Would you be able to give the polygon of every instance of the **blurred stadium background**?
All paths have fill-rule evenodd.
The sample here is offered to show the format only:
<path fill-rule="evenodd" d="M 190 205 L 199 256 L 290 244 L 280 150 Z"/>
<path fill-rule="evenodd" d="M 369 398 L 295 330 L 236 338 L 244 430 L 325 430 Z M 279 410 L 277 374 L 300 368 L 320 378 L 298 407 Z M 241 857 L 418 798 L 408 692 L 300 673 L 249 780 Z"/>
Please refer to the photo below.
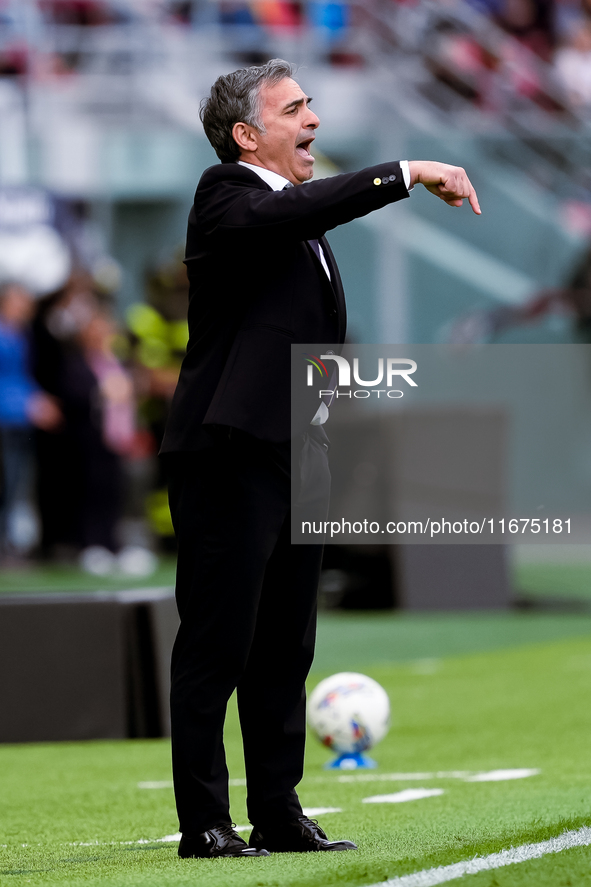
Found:
<path fill-rule="evenodd" d="M 410 200 L 330 233 L 345 282 L 352 343 L 589 343 L 591 339 L 591 4 L 585 0 L 356 0 L 345 2 L 258 0 L 0 0 L 0 434 L 2 457 L 0 528 L 0 742 L 167 736 L 167 658 L 174 630 L 174 544 L 162 475 L 156 455 L 186 341 L 186 282 L 182 260 L 186 220 L 200 172 L 217 161 L 198 121 L 199 102 L 219 74 L 278 56 L 292 60 L 320 118 L 316 177 L 395 158 L 433 158 L 465 166 L 480 196 L 484 216 L 449 209 L 416 189 Z M 416 674 L 435 674 L 439 657 L 486 651 L 481 677 L 506 667 L 490 651 L 587 634 L 591 595 L 591 545 L 519 546 L 480 558 L 449 548 L 459 595 L 411 595 L 392 549 L 330 546 L 323 575 L 317 675 L 365 667 L 394 692 L 399 678 L 383 671 L 391 661 L 416 663 Z M 408 742 L 408 768 L 455 767 L 450 746 L 437 761 L 437 746 L 416 753 L 413 736 L 427 729 L 420 718 L 385 756 L 395 770 Z M 165 744 L 148 753 L 143 778 L 168 779 Z M 493 751 L 470 760 L 473 770 L 504 764 Z M 579 483 L 591 502 L 591 472 L 582 458 Z M 588 391 L 569 405 L 574 415 L 589 408 Z M 511 678 L 495 689 L 500 708 Z M 155 819 L 169 822 L 169 797 Z M 44 816 L 52 817 L 50 775 Z M 524 823 L 534 816 L 535 800 L 521 814 Z M 453 610 L 443 615 L 399 610 Z M 493 591 L 478 598 L 485 577 Z M 535 748 L 524 766 L 538 766 Z"/>
<path fill-rule="evenodd" d="M 174 543 L 162 474 L 156 455 L 185 344 L 187 287 L 182 258 L 187 213 L 200 172 L 216 160 L 198 121 L 199 101 L 219 73 L 281 55 L 294 61 L 321 119 L 316 176 L 330 175 L 394 157 L 434 157 L 467 167 L 485 208 L 481 220 L 453 211 L 416 190 L 409 201 L 336 230 L 330 234 L 347 285 L 351 343 L 586 343 L 591 339 L 591 4 L 578 0 L 375 0 L 361 3 L 126 0 L 1 0 L 0 11 L 0 420 L 3 472 L 0 536 L 2 593 L 121 591 L 148 585 L 169 596 L 174 574 Z M 591 577 L 589 547 L 517 546 L 513 554 L 447 552 L 449 584 L 461 592 L 413 594 L 403 552 L 360 546 L 328 549 L 320 601 L 328 609 L 501 607 L 561 600 L 577 607 Z M 591 498 L 589 474 L 584 458 L 579 472 L 582 495 Z M 574 415 L 588 410 L 586 386 L 570 407 Z"/>
<path fill-rule="evenodd" d="M 590 110 L 591 106 L 591 8 L 581 0 L 424 0 L 356 2 L 201 2 L 54 0 L 2 0 L 0 7 L 0 282 L 17 284 L 33 296 L 33 306 L 16 308 L 35 378 L 10 378 L 16 357 L 6 352 L 4 386 L 16 384 L 21 405 L 4 402 L 0 416 L 8 474 L 22 479 L 5 485 L 3 552 L 6 568 L 33 554 L 63 562 L 83 553 L 82 564 L 91 573 L 149 573 L 156 565 L 147 552 L 171 546 L 171 529 L 155 455 L 186 339 L 183 239 L 192 193 L 202 170 L 216 160 L 198 122 L 199 101 L 219 73 L 278 55 L 295 60 L 322 122 L 316 176 L 350 170 L 391 157 L 435 157 L 466 166 L 475 181 L 486 212 L 476 225 L 466 212 L 453 213 L 417 191 L 409 202 L 338 229 L 331 236 L 347 285 L 352 342 L 588 342 L 591 305 L 588 251 L 591 234 Z M 14 430 L 36 425 L 36 453 Z M 93 368 L 85 355 L 102 348 L 110 360 Z M 125 549 L 117 564 L 108 553 Z"/>

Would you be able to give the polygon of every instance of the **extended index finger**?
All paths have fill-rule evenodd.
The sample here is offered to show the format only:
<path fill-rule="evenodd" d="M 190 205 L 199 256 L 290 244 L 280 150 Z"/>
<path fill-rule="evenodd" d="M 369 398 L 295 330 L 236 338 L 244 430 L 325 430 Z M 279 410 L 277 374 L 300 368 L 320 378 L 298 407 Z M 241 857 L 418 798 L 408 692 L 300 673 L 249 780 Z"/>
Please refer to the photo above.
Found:
<path fill-rule="evenodd" d="M 470 204 L 475 214 L 481 214 L 481 210 L 476 192 L 474 188 L 470 182 L 470 192 L 468 198 Z"/>

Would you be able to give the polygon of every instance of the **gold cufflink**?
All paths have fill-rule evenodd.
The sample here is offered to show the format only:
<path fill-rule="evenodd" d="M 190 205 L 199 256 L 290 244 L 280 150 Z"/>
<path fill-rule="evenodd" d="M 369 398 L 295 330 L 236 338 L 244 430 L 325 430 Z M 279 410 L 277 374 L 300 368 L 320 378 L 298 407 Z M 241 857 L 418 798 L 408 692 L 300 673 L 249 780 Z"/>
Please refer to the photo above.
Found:
<path fill-rule="evenodd" d="M 376 177 L 375 179 L 374 177 L 373 184 L 375 185 L 379 185 L 382 183 L 382 179 L 378 177 Z"/>

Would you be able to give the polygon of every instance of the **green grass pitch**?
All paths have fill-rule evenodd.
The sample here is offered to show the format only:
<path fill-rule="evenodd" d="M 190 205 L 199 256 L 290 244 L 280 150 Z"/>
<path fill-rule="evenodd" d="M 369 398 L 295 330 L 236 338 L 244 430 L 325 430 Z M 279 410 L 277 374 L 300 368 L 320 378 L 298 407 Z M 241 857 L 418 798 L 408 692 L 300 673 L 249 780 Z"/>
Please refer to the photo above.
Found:
<path fill-rule="evenodd" d="M 0 746 L 0 885 L 112 885 L 234 887 L 319 887 L 326 885 L 374 885 L 382 880 L 557 836 L 565 829 L 591 824 L 591 618 L 584 616 L 455 615 L 441 616 L 358 614 L 325 617 L 321 620 L 318 653 L 311 685 L 336 670 L 363 670 L 386 687 L 392 702 L 393 728 L 373 753 L 380 768 L 359 778 L 322 770 L 329 753 L 310 737 L 301 796 L 305 808 L 338 808 L 342 811 L 317 816 L 330 837 L 348 837 L 360 844 L 357 852 L 333 854 L 279 854 L 263 859 L 225 860 L 178 860 L 175 843 L 157 840 L 178 830 L 170 779 L 169 747 L 166 740 Z M 591 885 L 591 848 L 580 848 L 460 879 L 469 887 Z M 235 707 L 231 704 L 226 734 L 234 821 L 247 825 L 240 740 Z M 541 772 L 526 778 L 491 782 L 469 782 L 452 771 L 478 772 L 509 768 L 536 768 Z M 400 803 L 364 803 L 364 798 L 411 789 L 440 789 L 442 794 Z M 139 788 L 145 782 L 166 784 L 161 788 Z M 423 777 L 402 779 L 400 775 L 419 773 Z"/>

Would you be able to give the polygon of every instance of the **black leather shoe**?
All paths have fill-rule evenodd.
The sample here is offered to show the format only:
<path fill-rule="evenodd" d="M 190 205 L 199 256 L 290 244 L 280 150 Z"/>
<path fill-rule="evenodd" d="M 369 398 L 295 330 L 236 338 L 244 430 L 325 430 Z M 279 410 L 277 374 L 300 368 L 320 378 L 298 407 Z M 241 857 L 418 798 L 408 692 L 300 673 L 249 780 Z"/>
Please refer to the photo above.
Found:
<path fill-rule="evenodd" d="M 278 824 L 271 827 L 254 828 L 249 841 L 249 845 L 254 848 L 262 848 L 263 846 L 271 852 L 303 852 L 326 851 L 341 851 L 358 849 L 356 844 L 348 840 L 336 841 L 329 841 L 321 827 L 315 822 L 303 816 L 282 824 Z"/>
<path fill-rule="evenodd" d="M 261 846 L 256 848 L 249 846 L 234 830 L 230 824 L 221 824 L 193 837 L 188 836 L 183 834 L 179 843 L 178 854 L 180 858 L 209 858 L 232 857 L 236 858 L 243 857 L 268 856 L 269 852 Z"/>

